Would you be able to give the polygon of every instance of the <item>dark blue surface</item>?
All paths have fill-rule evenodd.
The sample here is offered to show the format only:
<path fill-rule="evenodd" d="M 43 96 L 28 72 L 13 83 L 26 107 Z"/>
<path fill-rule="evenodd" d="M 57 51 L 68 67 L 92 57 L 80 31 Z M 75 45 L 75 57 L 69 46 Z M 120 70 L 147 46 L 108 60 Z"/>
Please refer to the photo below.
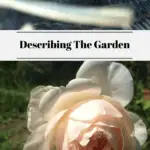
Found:
<path fill-rule="evenodd" d="M 135 12 L 136 16 L 134 25 L 132 27 L 133 30 L 149 30 L 150 28 L 150 0 L 108 0 L 108 4 L 126 4 L 133 8 Z M 149 12 L 149 16 L 148 14 Z"/>

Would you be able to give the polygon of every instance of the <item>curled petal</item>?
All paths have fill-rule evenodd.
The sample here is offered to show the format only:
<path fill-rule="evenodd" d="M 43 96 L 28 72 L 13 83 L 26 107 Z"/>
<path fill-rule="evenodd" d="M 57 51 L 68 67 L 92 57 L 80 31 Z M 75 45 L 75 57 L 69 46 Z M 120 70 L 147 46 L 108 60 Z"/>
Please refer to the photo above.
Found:
<path fill-rule="evenodd" d="M 113 142 L 115 141 L 113 140 L 118 138 L 117 137 L 113 138 L 115 135 L 116 137 L 115 133 L 119 135 L 120 138 L 119 138 L 121 141 L 121 143 L 117 142 L 122 145 L 120 146 L 123 147 L 123 150 L 135 150 L 136 146 L 136 143 L 133 135 L 132 137 L 132 134 L 129 134 L 126 125 L 121 122 L 120 119 L 114 118 L 107 118 L 106 116 L 107 119 L 104 118 L 102 121 L 95 124 L 94 125 L 102 126 L 100 127 L 106 129 L 104 130 L 111 134 L 114 135 L 113 136 L 110 136 L 111 137 L 110 140 L 111 145 L 115 146 L 116 148 L 117 144 L 117 143 Z M 114 145 L 112 144 L 114 143 Z"/>
<path fill-rule="evenodd" d="M 36 131 L 32 133 L 28 139 L 28 140 L 25 144 L 23 150 L 39 150 L 37 149 L 42 150 L 49 150 L 48 142 L 49 141 L 45 140 L 44 134 L 43 134 L 45 131 L 46 124 L 43 125 L 39 127 L 38 127 Z"/>
<path fill-rule="evenodd" d="M 101 126 L 100 129 L 101 132 L 102 130 L 108 139 L 108 141 L 113 148 L 115 150 L 122 150 L 123 148 L 124 143 L 123 142 L 123 138 L 122 134 L 121 129 L 117 128 L 113 128 Z"/>
<path fill-rule="evenodd" d="M 120 126 L 125 126 L 126 130 L 126 131 L 129 135 L 133 133 L 134 129 L 134 125 L 129 115 L 125 109 L 125 108 L 121 106 L 121 104 L 116 101 L 112 98 L 108 96 L 102 96 L 104 95 L 100 96 L 102 100 L 103 98 L 104 100 L 109 102 L 121 113 L 123 117 L 119 119 L 121 124 L 123 124 Z"/>
<path fill-rule="evenodd" d="M 88 145 L 88 144 L 90 141 L 90 139 L 94 134 L 95 133 L 97 132 L 97 127 L 93 127 L 95 128 L 91 128 L 93 129 L 88 131 L 89 132 L 84 133 L 82 138 L 80 142 L 80 145 L 84 147 L 87 145 Z"/>
<path fill-rule="evenodd" d="M 46 123 L 46 121 L 44 119 L 43 115 L 39 110 L 38 108 L 33 107 L 29 107 L 28 110 L 27 115 L 28 113 L 28 117 L 27 126 L 30 132 L 31 132 L 35 131 L 38 127 Z"/>
<path fill-rule="evenodd" d="M 147 138 L 148 135 L 146 126 L 142 120 L 139 116 L 132 112 L 128 112 L 133 122 L 134 122 L 135 136 L 138 141 L 140 145 L 142 145 L 146 142 Z"/>
<path fill-rule="evenodd" d="M 47 138 L 49 136 L 53 137 L 52 133 L 53 133 L 57 125 L 66 112 L 66 110 L 65 110 L 61 112 L 60 112 L 51 118 L 49 122 L 48 121 L 45 133 L 45 137 Z"/>
<path fill-rule="evenodd" d="M 104 100 L 91 100 L 82 104 L 78 107 L 70 114 L 70 118 L 82 121 L 91 121 L 102 115 L 105 116 L 103 115 L 108 115 L 113 117 L 117 117 L 121 118 L 122 116 L 122 114 L 112 105 L 106 101 Z"/>
<path fill-rule="evenodd" d="M 95 85 L 94 87 L 94 85 L 90 87 L 87 85 L 88 86 L 83 89 L 85 90 L 78 90 L 79 86 L 77 86 L 76 84 L 73 86 L 77 87 L 75 89 L 74 87 L 70 85 L 68 86 L 69 88 L 59 96 L 56 102 L 51 110 L 51 113 L 50 111 L 49 116 L 52 116 L 61 111 L 65 109 L 67 109 L 72 108 L 75 104 L 85 101 L 92 99 L 94 99 L 98 98 L 98 97 L 100 93 L 100 88 Z M 71 88 L 72 90 L 69 89 Z"/>
<path fill-rule="evenodd" d="M 41 99 L 39 106 L 40 111 L 44 114 L 44 116 L 45 120 L 46 120 L 48 121 L 50 117 L 49 118 L 49 113 L 51 110 L 51 109 L 59 97 L 62 92 L 63 92 L 63 88 L 62 87 L 58 88 L 60 87 L 54 87 L 54 88 L 45 93 Z"/>
<path fill-rule="evenodd" d="M 85 89 L 89 89 L 87 88 L 92 89 L 94 86 L 96 89 L 96 86 L 98 90 L 99 88 L 99 93 L 100 95 L 100 90 L 101 90 L 98 84 L 97 86 L 94 82 L 93 84 L 93 80 L 82 78 L 78 78 L 80 79 L 74 79 L 69 82 L 66 87 L 68 89 L 66 90 L 71 90 L 80 91 Z"/>
<path fill-rule="evenodd" d="M 45 93 L 51 89 L 52 88 L 54 87 L 51 86 L 39 86 L 35 88 L 30 92 L 30 99 L 28 107 L 28 113 L 27 111 L 28 117 L 28 121 L 27 126 L 29 130 L 29 131 L 33 132 L 34 131 L 41 125 L 44 123 L 45 123 L 45 121 L 43 115 L 40 111 L 39 108 L 39 104 L 41 99 L 44 94 Z"/>
<path fill-rule="evenodd" d="M 93 76 L 97 78 L 96 82 L 101 88 L 103 96 L 104 95 L 106 95 L 114 97 L 114 99 L 118 101 L 124 106 L 125 106 L 132 100 L 133 94 L 133 87 L 132 78 L 130 73 L 128 69 L 123 65 L 119 63 L 111 62 L 92 61 L 85 61 L 81 66 L 78 71 L 76 75 L 76 78 L 92 78 Z"/>
<path fill-rule="evenodd" d="M 30 102 L 30 103 L 34 104 L 33 103 L 35 104 L 37 101 L 37 98 L 39 100 L 43 95 L 43 94 L 53 88 L 53 86 L 37 86 L 36 88 L 32 89 L 30 93 L 30 99 L 31 97 Z M 34 101 L 35 99 L 36 101 Z"/>
<path fill-rule="evenodd" d="M 68 137 L 68 141 L 71 142 L 77 139 L 81 132 L 85 129 L 89 127 L 90 127 L 91 124 L 89 123 L 85 123 L 73 120 L 70 119 L 68 123 L 67 132 Z"/>
<path fill-rule="evenodd" d="M 111 149 L 113 148 L 115 150 L 122 150 L 123 148 L 123 139 L 121 131 L 119 128 L 113 128 L 102 126 L 91 126 L 91 128 L 89 128 L 85 131 L 84 132 L 79 139 L 81 141 L 79 142 L 84 148 L 85 146 L 92 150 L 95 146 L 96 147 L 100 149 L 107 149 L 107 148 Z"/>
<path fill-rule="evenodd" d="M 119 128 L 120 127 L 120 123 L 118 119 L 114 117 L 107 115 L 103 116 L 98 117 L 94 123 L 96 125 L 104 126 L 111 127 Z"/>

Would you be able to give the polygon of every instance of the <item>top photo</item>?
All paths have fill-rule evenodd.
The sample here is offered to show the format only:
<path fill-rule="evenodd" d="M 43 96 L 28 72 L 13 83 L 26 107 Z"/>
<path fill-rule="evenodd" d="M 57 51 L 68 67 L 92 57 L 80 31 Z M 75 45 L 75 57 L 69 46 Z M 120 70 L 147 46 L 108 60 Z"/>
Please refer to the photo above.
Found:
<path fill-rule="evenodd" d="M 0 0 L 0 30 L 150 30 L 150 0 Z"/>

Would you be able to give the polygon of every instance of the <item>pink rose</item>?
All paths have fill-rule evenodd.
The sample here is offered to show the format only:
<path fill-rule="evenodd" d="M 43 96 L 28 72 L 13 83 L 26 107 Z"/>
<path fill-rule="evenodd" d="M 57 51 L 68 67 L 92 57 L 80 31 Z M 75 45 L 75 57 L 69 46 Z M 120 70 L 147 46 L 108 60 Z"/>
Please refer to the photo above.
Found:
<path fill-rule="evenodd" d="M 127 112 L 123 106 L 124 106 L 130 102 L 132 98 L 133 92 L 132 78 L 127 68 L 118 63 L 104 62 L 85 62 L 80 68 L 75 79 L 69 82 L 66 87 L 40 86 L 32 90 L 28 110 L 28 128 L 32 133 L 28 140 L 24 146 L 24 150 L 49 150 L 54 148 L 58 150 L 136 150 L 146 141 L 147 135 L 146 127 L 140 118 L 133 113 Z"/>

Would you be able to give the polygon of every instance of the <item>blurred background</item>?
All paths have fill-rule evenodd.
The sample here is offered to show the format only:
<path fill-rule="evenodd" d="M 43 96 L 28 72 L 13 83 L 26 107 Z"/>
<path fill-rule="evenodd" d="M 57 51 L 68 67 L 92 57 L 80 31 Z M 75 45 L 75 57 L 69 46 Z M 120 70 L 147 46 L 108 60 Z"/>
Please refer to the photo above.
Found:
<path fill-rule="evenodd" d="M 23 13 L 13 10 L 0 7 L 0 29 L 3 30 L 16 30 L 20 29 L 23 25 L 27 23 L 31 23 L 35 29 L 40 30 L 85 30 L 89 30 L 104 29 L 102 30 L 123 29 L 121 28 L 113 28 L 97 27 L 85 25 L 75 24 L 62 22 L 54 20 L 49 20 L 31 15 Z M 51 1 L 59 3 L 67 4 L 80 5 L 87 7 L 88 6 L 107 6 L 112 4 L 116 4 L 119 5 L 119 4 L 131 7 L 134 10 L 135 14 L 135 18 L 134 23 L 131 28 L 134 30 L 150 30 L 150 0 L 39 0 L 42 1 Z M 27 1 L 25 0 L 19 0 L 22 1 Z M 29 1 L 33 1 L 35 0 L 31 0 Z"/>
<path fill-rule="evenodd" d="M 30 90 L 35 87 L 41 85 L 56 85 L 58 86 L 63 85 L 65 86 L 70 80 L 74 78 L 77 71 L 80 66 L 83 62 L 63 61 L 64 62 L 59 61 L 55 62 L 54 61 L 36 62 L 13 62 L 0 62 L 0 150 L 22 150 L 22 147 L 29 134 L 29 133 L 26 127 L 26 112 L 29 98 Z M 134 80 L 135 91 L 133 101 L 126 107 L 131 111 L 135 112 L 143 119 L 147 126 L 149 134 L 148 140 L 143 147 L 143 150 L 150 150 L 150 100 L 144 100 L 143 95 L 143 89 L 150 89 L 150 62 L 121 62 L 130 70 Z"/>

